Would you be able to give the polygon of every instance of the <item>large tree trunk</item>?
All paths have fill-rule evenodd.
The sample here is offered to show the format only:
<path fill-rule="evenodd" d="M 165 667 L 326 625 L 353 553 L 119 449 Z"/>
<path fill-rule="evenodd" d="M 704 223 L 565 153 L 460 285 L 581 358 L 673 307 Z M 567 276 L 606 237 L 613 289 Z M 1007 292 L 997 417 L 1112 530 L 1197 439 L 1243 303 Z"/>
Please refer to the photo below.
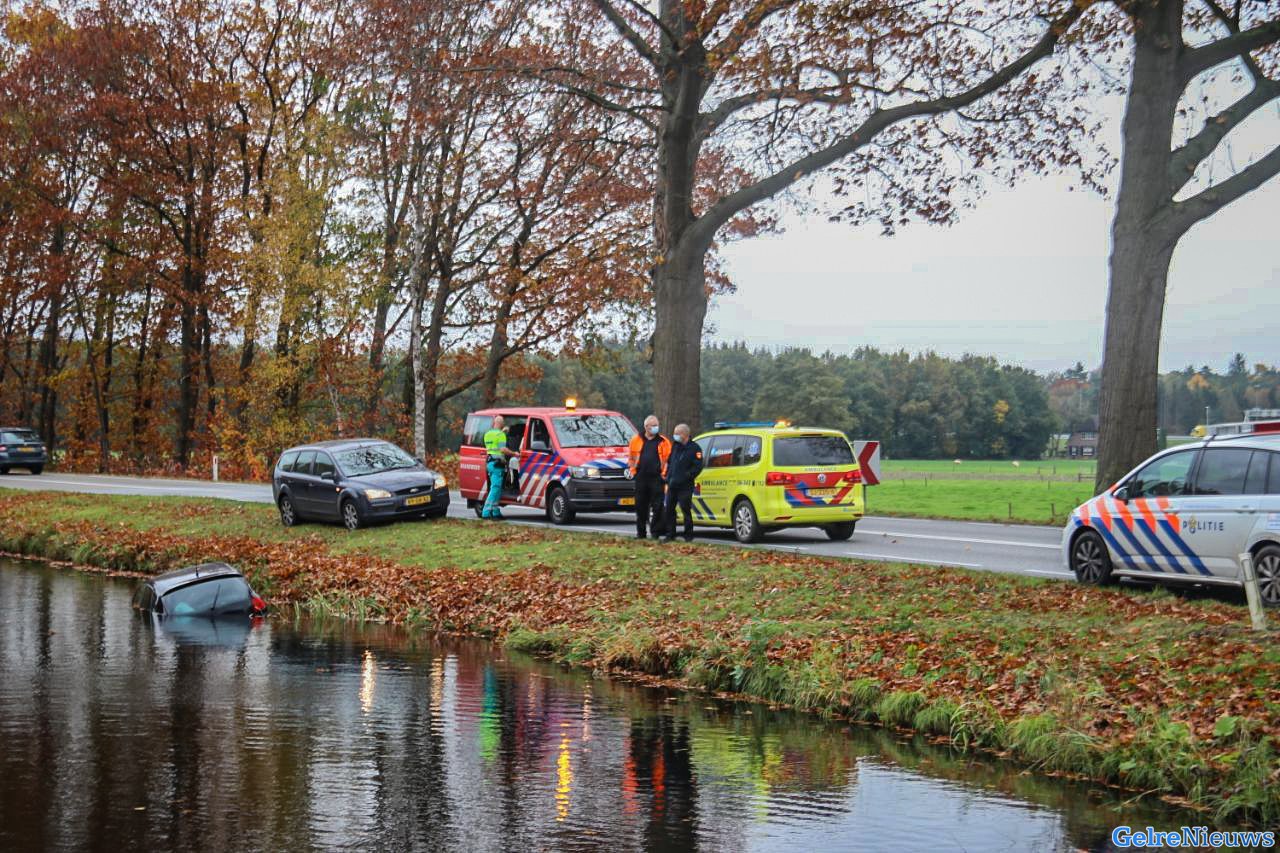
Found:
<path fill-rule="evenodd" d="M 686 263 L 669 263 L 660 268 L 655 275 L 656 318 L 653 339 L 653 362 L 655 413 L 659 418 L 663 431 L 669 433 L 679 423 L 687 423 L 695 434 L 700 430 L 700 358 L 703 324 L 708 306 L 702 252 Z"/>
<path fill-rule="evenodd" d="M 1156 450 L 1156 395 L 1161 330 L 1169 263 L 1180 233 L 1170 220 L 1169 168 L 1175 111 L 1183 88 L 1179 67 L 1182 44 L 1182 0 L 1160 0 L 1142 7 L 1135 23 L 1133 72 L 1122 129 L 1122 166 L 1113 231 L 1101 385 L 1099 455 L 1095 486 L 1100 493 Z"/>
<path fill-rule="evenodd" d="M 57 440 L 56 424 L 58 396 L 52 380 L 58 369 L 58 341 L 63 293 L 63 283 L 59 282 L 50 295 L 48 313 L 39 353 L 39 386 L 40 400 L 38 429 L 50 452 L 55 449 Z M 50 247 L 50 254 L 54 267 L 60 272 L 65 249 L 65 227 L 57 225 Z"/>
<path fill-rule="evenodd" d="M 196 306 L 198 290 L 195 280 L 196 272 L 189 267 L 184 273 L 184 289 L 180 311 L 180 371 L 174 460 L 181 468 L 186 468 L 189 462 L 193 441 L 199 392 L 200 348 L 201 339 Z"/>

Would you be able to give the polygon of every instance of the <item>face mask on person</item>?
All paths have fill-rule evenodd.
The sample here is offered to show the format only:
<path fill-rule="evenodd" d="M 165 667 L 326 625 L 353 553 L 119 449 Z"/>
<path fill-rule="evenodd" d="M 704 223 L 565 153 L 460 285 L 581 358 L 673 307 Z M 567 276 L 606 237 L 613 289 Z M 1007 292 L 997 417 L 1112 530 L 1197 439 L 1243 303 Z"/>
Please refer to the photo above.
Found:
<path fill-rule="evenodd" d="M 676 434 L 674 438 L 676 442 L 683 444 L 687 441 L 687 437 L 682 435 Z"/>
<path fill-rule="evenodd" d="M 653 425 L 648 427 L 648 434 L 652 436 L 656 436 L 659 431 L 659 425 Z"/>

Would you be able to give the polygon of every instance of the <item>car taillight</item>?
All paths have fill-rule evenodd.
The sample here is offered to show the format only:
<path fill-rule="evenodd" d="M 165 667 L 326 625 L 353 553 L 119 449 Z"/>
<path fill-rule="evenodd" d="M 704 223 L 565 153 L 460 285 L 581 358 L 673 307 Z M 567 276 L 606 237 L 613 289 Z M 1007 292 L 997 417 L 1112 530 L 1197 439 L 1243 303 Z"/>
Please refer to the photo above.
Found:
<path fill-rule="evenodd" d="M 0 452 L 7 452 L 8 449 L 6 445 L 0 445 Z"/>
<path fill-rule="evenodd" d="M 855 469 L 855 470 L 849 472 L 845 475 L 845 479 L 851 483 L 857 484 L 863 481 L 862 475 L 860 470 Z"/>
<path fill-rule="evenodd" d="M 796 478 L 792 474 L 784 472 L 768 472 L 766 475 L 766 485 L 774 486 L 779 485 L 790 485 L 796 483 Z"/>
<path fill-rule="evenodd" d="M 266 610 L 266 602 L 260 597 L 255 594 L 252 598 L 252 607 L 255 612 L 260 612 Z"/>

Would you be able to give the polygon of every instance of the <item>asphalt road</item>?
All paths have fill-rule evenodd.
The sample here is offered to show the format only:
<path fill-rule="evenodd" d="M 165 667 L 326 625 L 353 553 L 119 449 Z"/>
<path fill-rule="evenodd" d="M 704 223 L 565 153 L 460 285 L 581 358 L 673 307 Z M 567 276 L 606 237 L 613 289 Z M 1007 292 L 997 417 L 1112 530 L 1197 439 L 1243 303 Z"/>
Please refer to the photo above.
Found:
<path fill-rule="evenodd" d="M 819 529 L 805 528 L 773 532 L 758 546 L 815 555 L 960 567 L 1064 579 L 1072 577 L 1059 556 L 1060 529 L 1052 527 L 868 516 L 860 522 L 851 541 L 831 542 Z M 0 487 L 103 494 L 163 495 L 218 498 L 248 502 L 271 503 L 271 487 L 257 484 L 52 473 L 34 476 L 16 472 L 0 477 Z M 572 529 L 620 535 L 634 535 L 633 516 L 623 513 L 579 516 Z M 510 524 L 549 525 L 540 511 L 509 507 L 503 510 Z M 700 528 L 695 532 L 699 539 L 741 547 L 728 530 Z M 452 518 L 476 519 L 459 495 L 454 492 L 449 513 Z"/>

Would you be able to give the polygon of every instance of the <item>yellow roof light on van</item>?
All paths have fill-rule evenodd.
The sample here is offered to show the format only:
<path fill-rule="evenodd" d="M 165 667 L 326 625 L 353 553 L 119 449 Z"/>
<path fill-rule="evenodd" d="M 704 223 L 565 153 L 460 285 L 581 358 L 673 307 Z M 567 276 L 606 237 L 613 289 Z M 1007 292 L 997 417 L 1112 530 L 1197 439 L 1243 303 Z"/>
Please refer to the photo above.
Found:
<path fill-rule="evenodd" d="M 775 428 L 784 429 L 791 427 L 791 423 L 784 419 L 782 420 L 778 420 L 775 424 Z"/>
<path fill-rule="evenodd" d="M 572 397 L 565 398 L 564 405 L 565 409 L 571 411 L 575 410 L 577 406 L 577 402 L 576 398 Z"/>

